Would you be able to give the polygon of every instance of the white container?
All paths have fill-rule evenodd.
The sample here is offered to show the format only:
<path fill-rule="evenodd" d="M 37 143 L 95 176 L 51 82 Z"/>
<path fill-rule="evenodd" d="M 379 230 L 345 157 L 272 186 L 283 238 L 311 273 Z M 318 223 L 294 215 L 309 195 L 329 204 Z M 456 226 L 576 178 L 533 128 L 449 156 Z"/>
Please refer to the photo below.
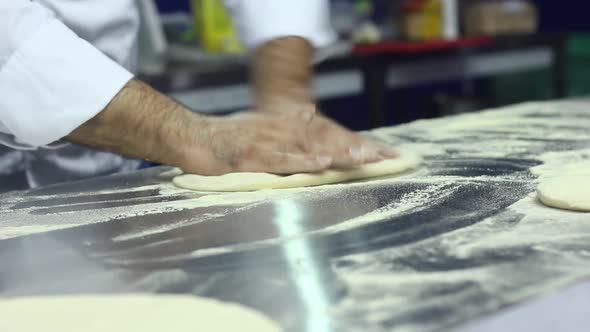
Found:
<path fill-rule="evenodd" d="M 443 20 L 443 38 L 446 39 L 451 40 L 459 38 L 459 23 L 458 4 L 458 0 L 442 0 Z"/>

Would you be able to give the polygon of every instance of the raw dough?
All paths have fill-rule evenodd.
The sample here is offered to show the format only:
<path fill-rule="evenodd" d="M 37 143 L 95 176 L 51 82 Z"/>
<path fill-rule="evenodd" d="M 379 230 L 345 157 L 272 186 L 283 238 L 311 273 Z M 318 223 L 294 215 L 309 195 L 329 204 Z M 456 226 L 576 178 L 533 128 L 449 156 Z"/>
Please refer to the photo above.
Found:
<path fill-rule="evenodd" d="M 220 176 L 181 175 L 174 178 L 173 183 L 177 186 L 182 188 L 200 191 L 228 192 L 251 191 L 266 189 L 292 188 L 313 186 L 343 182 L 361 179 L 370 178 L 399 173 L 416 167 L 420 164 L 421 160 L 419 156 L 408 153 L 404 153 L 398 158 L 361 166 L 347 170 L 327 170 L 320 173 L 310 174 L 296 174 L 287 176 L 283 176 L 266 173 L 232 173 Z"/>
<path fill-rule="evenodd" d="M 218 301 L 187 296 L 123 295 L 125 296 L 81 296 L 22 298 L 0 300 L 0 331 L 41 332 L 160 332 L 164 331 L 185 332 L 205 331 L 218 332 L 253 331 L 264 332 L 276 332 L 280 330 L 275 323 L 253 310 L 238 305 L 222 303 Z"/>
<path fill-rule="evenodd" d="M 538 197 L 541 202 L 548 206 L 563 209 L 577 211 L 590 212 L 590 175 L 571 175 L 567 176 L 561 176 L 549 178 L 542 181 L 538 188 Z"/>
<path fill-rule="evenodd" d="M 564 176 L 585 175 L 590 176 L 590 161 L 581 161 L 583 162 L 567 163 L 555 163 L 545 164 L 531 168 L 531 172 L 536 175 L 542 178 L 557 177 Z"/>

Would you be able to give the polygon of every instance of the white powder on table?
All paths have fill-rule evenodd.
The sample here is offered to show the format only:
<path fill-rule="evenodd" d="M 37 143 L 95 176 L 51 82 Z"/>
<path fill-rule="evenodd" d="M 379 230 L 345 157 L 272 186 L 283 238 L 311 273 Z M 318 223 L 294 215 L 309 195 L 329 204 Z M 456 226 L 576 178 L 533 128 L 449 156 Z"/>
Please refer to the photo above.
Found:
<path fill-rule="evenodd" d="M 516 158 L 544 145 L 538 139 L 552 137 L 564 138 L 564 131 L 552 130 L 553 127 L 577 127 L 579 123 L 574 116 L 563 116 L 561 108 L 567 108 L 568 114 L 581 114 L 588 111 L 586 104 L 577 102 L 560 102 L 556 103 L 528 103 L 500 109 L 440 119 L 421 121 L 393 128 L 384 128 L 373 131 L 369 135 L 404 149 L 410 149 L 435 160 L 442 157 L 447 161 L 468 159 L 479 160 L 492 160 L 514 156 Z M 174 196 L 187 195 L 186 199 L 168 202 L 138 204 L 124 207 L 103 208 L 99 210 L 52 214 L 33 219 L 29 214 L 33 209 L 18 211 L 0 210 L 0 239 L 109 221 L 126 219 L 137 216 L 157 215 L 199 208 L 225 205 L 242 206 L 277 201 L 287 197 L 307 197 L 320 199 L 324 195 L 331 195 L 343 189 L 352 189 L 356 186 L 382 185 L 393 179 L 380 179 L 356 184 L 345 184 L 308 188 L 228 194 L 209 194 L 200 197 L 190 198 L 194 193 L 179 189 L 168 183 L 112 190 L 104 190 L 93 194 L 110 194 L 158 190 L 158 197 L 166 198 Z M 367 215 L 346 221 L 327 230 L 339 231 L 353 227 L 348 225 L 371 223 L 422 204 L 426 198 L 417 194 L 401 201 L 381 208 Z M 427 163 L 423 168 L 410 175 L 409 180 L 434 184 L 438 181 L 459 181 L 466 178 L 451 176 L 432 176 L 432 172 L 436 171 L 436 165 Z M 154 234 L 199 221 L 197 217 L 194 221 L 166 223 L 164 219 L 160 228 L 142 228 L 136 233 L 121 234 L 117 239 L 122 240 Z M 590 139 L 590 131 L 577 131 L 575 138 L 581 141 Z M 497 181 L 500 177 L 478 176 L 478 181 Z M 165 172 L 160 176 L 172 176 L 175 169 Z M 13 203 L 22 202 L 24 197 L 12 198 Z M 50 199 L 58 196 L 45 196 L 34 199 Z M 12 205 L 8 201 L 5 206 Z"/>

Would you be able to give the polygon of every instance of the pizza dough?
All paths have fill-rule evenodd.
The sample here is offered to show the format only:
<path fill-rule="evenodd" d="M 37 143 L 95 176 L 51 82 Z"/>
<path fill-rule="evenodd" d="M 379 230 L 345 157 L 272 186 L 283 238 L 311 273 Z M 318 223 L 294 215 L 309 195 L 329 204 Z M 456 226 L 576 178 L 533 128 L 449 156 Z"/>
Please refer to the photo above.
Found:
<path fill-rule="evenodd" d="M 333 169 L 324 171 L 319 173 L 297 174 L 287 176 L 283 176 L 266 173 L 234 173 L 218 176 L 181 175 L 174 178 L 173 182 L 176 186 L 187 189 L 199 191 L 228 192 L 251 191 L 266 189 L 273 189 L 305 187 L 336 183 L 395 174 L 417 167 L 421 161 L 420 157 L 411 153 L 406 153 L 399 157 L 379 162 L 360 166 L 355 168 L 339 170 Z"/>
<path fill-rule="evenodd" d="M 255 311 L 235 304 L 228 304 L 213 300 L 187 296 L 122 295 L 124 296 L 81 296 L 22 298 L 0 300 L 0 331 L 41 332 L 158 332 L 166 331 L 185 332 L 207 331 L 215 332 L 255 331 L 260 332 L 277 332 L 281 329 L 273 322 Z"/>
<path fill-rule="evenodd" d="M 583 162 L 565 163 L 566 164 L 560 163 L 559 164 L 553 163 L 549 164 L 545 164 L 531 168 L 531 172 L 536 175 L 542 178 L 565 176 L 583 175 L 590 176 L 590 161 L 581 161 Z"/>
<path fill-rule="evenodd" d="M 568 175 L 560 176 L 545 179 L 540 184 L 537 191 L 539 200 L 546 205 L 552 207 L 569 210 L 586 212 L 590 212 L 590 175 Z"/>

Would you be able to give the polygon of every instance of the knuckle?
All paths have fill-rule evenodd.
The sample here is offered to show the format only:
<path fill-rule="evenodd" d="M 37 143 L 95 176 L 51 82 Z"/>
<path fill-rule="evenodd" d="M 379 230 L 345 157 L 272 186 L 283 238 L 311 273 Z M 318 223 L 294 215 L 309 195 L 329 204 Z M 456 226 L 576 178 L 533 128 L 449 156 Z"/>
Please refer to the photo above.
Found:
<path fill-rule="evenodd" d="M 256 151 L 255 146 L 251 145 L 246 145 L 238 148 L 235 151 L 228 159 L 228 164 L 234 169 L 241 169 L 245 162 L 252 159 Z"/>
<path fill-rule="evenodd" d="M 278 154 L 273 154 L 270 158 L 269 163 L 276 171 L 285 172 L 286 172 L 295 166 L 293 161 L 288 154 L 282 153 Z"/>
<path fill-rule="evenodd" d="M 250 144 L 240 148 L 238 155 L 241 160 L 248 160 L 252 159 L 256 155 L 258 151 L 255 145 Z"/>
<path fill-rule="evenodd" d="M 279 153 L 281 154 L 274 154 L 272 158 L 275 165 L 279 166 L 283 166 L 287 164 L 289 160 L 289 159 L 288 155 L 284 153 Z"/>

